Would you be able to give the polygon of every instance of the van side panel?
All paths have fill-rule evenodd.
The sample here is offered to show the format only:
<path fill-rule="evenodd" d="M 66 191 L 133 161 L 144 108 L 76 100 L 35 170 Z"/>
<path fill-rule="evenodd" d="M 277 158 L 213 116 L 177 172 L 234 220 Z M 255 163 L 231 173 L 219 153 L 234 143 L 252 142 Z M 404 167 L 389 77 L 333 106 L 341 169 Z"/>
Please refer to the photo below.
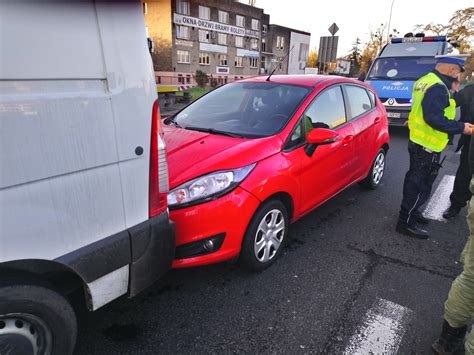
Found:
<path fill-rule="evenodd" d="M 121 2 L 97 2 L 97 14 L 102 42 L 109 88 L 111 95 L 111 102 L 115 119 L 118 158 L 121 173 L 126 224 L 128 228 L 138 224 L 148 218 L 148 185 L 152 108 L 157 96 L 153 67 L 147 44 L 144 17 L 139 1 L 125 1 Z M 143 155 L 136 154 L 137 148 L 143 148 Z"/>
<path fill-rule="evenodd" d="M 16 1 L 0 1 L 0 78 L 13 80 L 52 79 L 72 79 L 105 78 L 105 73 L 102 63 L 101 47 L 93 1 L 31 1 L 20 0 Z"/>
<path fill-rule="evenodd" d="M 2 29 L 1 47 L 2 61 L 0 83 L 0 262 L 19 259 L 54 259 L 126 229 L 119 164 L 118 148 L 115 135 L 114 109 L 107 83 L 96 11 L 93 1 L 21 2 L 0 2 L 0 23 L 9 30 Z M 15 33 L 11 40 L 6 33 Z M 32 27 L 39 30 L 25 32 Z M 43 48 L 36 47 L 39 42 Z"/>

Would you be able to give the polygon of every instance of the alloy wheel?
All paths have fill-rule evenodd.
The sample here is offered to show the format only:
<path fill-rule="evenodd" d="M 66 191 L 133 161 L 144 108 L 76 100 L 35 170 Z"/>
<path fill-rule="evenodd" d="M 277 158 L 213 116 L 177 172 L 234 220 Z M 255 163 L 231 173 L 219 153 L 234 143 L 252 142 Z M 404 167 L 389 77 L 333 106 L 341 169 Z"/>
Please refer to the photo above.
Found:
<path fill-rule="evenodd" d="M 384 152 L 380 151 L 374 163 L 372 174 L 373 184 L 378 185 L 383 177 L 385 165 L 385 156 Z"/>
<path fill-rule="evenodd" d="M 254 241 L 254 250 L 255 256 L 260 263 L 265 263 L 273 259 L 281 245 L 283 241 L 285 230 L 285 219 L 281 210 L 276 209 L 272 209 L 263 217 L 258 226 Z"/>

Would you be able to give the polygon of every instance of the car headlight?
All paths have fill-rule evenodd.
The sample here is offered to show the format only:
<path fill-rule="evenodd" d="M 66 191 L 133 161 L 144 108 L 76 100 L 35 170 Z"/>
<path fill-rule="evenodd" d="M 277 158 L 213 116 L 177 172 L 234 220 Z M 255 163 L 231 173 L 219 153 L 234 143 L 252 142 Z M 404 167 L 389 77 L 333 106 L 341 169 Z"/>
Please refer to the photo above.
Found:
<path fill-rule="evenodd" d="M 167 199 L 169 208 L 173 209 L 185 207 L 209 201 L 215 199 L 224 195 L 236 188 L 240 182 L 241 182 L 246 178 L 256 165 L 255 163 L 242 168 L 215 172 L 200 177 L 185 183 L 175 188 L 168 193 Z"/>

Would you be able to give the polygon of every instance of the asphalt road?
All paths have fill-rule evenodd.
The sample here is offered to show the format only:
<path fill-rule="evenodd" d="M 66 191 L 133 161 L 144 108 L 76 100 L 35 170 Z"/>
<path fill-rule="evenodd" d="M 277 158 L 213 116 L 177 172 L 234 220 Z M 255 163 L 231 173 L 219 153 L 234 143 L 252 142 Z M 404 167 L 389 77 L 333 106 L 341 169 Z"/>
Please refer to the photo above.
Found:
<path fill-rule="evenodd" d="M 381 186 L 376 191 L 366 191 L 357 186 L 349 188 L 292 226 L 290 230 L 290 239 L 281 258 L 270 268 L 261 273 L 248 273 L 229 263 L 198 268 L 172 271 L 159 283 L 132 300 L 120 299 L 95 312 L 82 317 L 76 354 L 117 353 L 332 353 L 351 352 L 358 343 L 357 338 L 371 332 L 370 325 L 382 332 L 382 338 L 391 332 L 384 330 L 387 325 L 396 331 L 387 341 L 395 342 L 399 353 L 428 352 L 441 327 L 443 306 L 452 281 L 461 270 L 458 258 L 468 234 L 464 209 L 461 216 L 450 222 L 432 221 L 428 227 L 433 237 L 426 241 L 413 239 L 397 234 L 394 230 L 401 198 L 403 178 L 408 166 L 407 133 L 404 129 L 391 130 L 391 146 L 388 157 L 386 174 Z M 435 189 L 444 175 L 454 175 L 459 157 L 448 151 L 448 157 L 435 184 Z M 393 314 L 380 308 L 394 308 Z"/>

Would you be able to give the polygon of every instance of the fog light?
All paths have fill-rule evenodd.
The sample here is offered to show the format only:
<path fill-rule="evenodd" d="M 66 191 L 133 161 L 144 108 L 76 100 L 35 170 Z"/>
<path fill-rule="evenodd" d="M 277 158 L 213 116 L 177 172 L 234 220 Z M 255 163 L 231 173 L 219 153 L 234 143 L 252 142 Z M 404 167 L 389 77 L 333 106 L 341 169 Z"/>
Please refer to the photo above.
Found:
<path fill-rule="evenodd" d="M 210 251 L 212 251 L 214 247 L 214 242 L 210 239 L 208 239 L 204 241 L 203 245 L 205 250 Z"/>
<path fill-rule="evenodd" d="M 208 238 L 185 244 L 176 247 L 175 258 L 180 259 L 190 258 L 213 253 L 219 251 L 224 241 L 226 235 L 225 233 L 221 233 L 216 235 L 209 237 Z"/>

